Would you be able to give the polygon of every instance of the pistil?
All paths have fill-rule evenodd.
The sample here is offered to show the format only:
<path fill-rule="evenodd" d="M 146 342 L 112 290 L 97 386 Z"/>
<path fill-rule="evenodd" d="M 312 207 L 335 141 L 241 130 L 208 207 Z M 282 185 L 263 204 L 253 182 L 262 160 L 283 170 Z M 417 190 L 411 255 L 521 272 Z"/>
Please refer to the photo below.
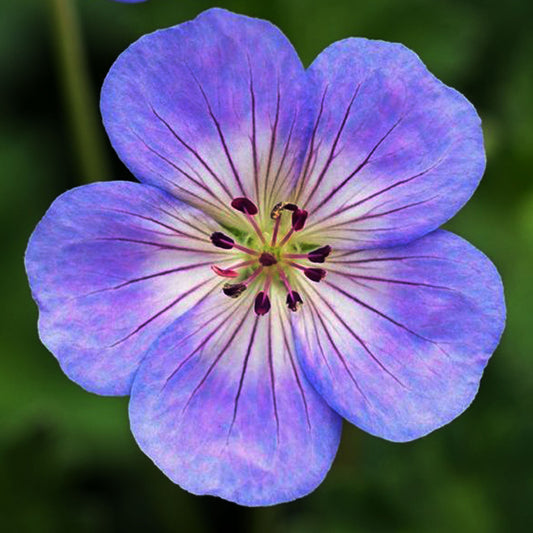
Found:
<path fill-rule="evenodd" d="M 261 274 L 265 273 L 263 289 L 256 293 L 254 304 L 254 311 L 259 316 L 265 315 L 271 310 L 270 291 L 276 272 L 286 291 L 286 304 L 290 311 L 296 312 L 304 302 L 299 293 L 292 288 L 286 272 L 286 267 L 292 267 L 302 271 L 307 278 L 314 282 L 320 282 L 326 275 L 326 269 L 305 266 L 293 260 L 306 260 L 312 263 L 324 263 L 333 249 L 328 244 L 306 253 L 283 253 L 283 248 L 295 234 L 303 229 L 308 217 L 308 212 L 289 202 L 281 202 L 275 205 L 271 212 L 270 217 L 273 222 L 272 236 L 268 246 L 262 230 L 254 217 L 259 211 L 256 205 L 246 197 L 238 197 L 231 202 L 231 206 L 244 214 L 261 242 L 258 249 L 249 248 L 236 243 L 234 239 L 221 232 L 214 232 L 210 237 L 212 243 L 217 247 L 228 250 L 235 249 L 245 253 L 249 257 L 226 268 L 215 265 L 211 267 L 215 274 L 222 277 L 235 279 L 234 283 L 224 283 L 222 290 L 229 297 L 238 298 Z M 281 221 L 284 211 L 289 211 L 291 215 L 291 226 L 278 244 L 279 231 L 281 227 Z M 252 267 L 252 271 L 247 278 L 237 282 L 236 279 L 242 274 L 239 270 L 245 267 Z"/>

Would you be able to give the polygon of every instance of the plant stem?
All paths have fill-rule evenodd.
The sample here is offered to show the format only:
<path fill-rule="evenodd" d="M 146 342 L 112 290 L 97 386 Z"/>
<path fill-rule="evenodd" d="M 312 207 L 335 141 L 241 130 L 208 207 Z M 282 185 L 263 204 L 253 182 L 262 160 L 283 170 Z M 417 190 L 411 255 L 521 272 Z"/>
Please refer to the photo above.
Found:
<path fill-rule="evenodd" d="M 56 50 L 61 84 L 73 138 L 74 148 L 80 169 L 82 182 L 87 183 L 108 178 L 110 174 L 101 133 L 103 131 L 98 118 L 98 109 L 91 88 L 86 60 L 78 21 L 73 0 L 50 0 L 50 5 L 53 18 L 53 28 L 56 44 Z"/>

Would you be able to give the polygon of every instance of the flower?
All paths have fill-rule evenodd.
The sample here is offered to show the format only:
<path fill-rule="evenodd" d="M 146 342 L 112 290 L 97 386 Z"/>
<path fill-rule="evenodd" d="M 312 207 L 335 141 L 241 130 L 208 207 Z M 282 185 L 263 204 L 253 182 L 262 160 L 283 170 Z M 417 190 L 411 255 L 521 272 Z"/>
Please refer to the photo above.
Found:
<path fill-rule="evenodd" d="M 284 34 L 269 23 L 212 8 L 189 22 L 142 37 L 115 61 L 102 87 L 101 108 L 105 127 L 117 154 L 141 183 L 119 182 L 95 183 L 66 192 L 55 201 L 32 234 L 26 256 L 26 266 L 34 298 L 40 306 L 39 335 L 69 377 L 89 391 L 106 395 L 130 395 L 130 427 L 140 447 L 173 481 L 194 494 L 211 494 L 245 505 L 269 505 L 298 498 L 312 491 L 327 474 L 339 444 L 342 417 L 370 433 L 393 441 L 408 441 L 425 435 L 461 414 L 474 398 L 484 368 L 502 333 L 505 313 L 501 281 L 493 264 L 469 243 L 439 227 L 467 201 L 483 174 L 485 162 L 480 121 L 469 101 L 431 75 L 413 52 L 398 44 L 352 38 L 332 44 L 305 70 Z"/>

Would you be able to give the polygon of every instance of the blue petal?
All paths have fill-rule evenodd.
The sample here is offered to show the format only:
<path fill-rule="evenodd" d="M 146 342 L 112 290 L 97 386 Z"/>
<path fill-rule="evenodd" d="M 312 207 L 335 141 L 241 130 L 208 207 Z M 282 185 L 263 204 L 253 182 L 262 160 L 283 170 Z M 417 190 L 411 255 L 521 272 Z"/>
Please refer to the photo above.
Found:
<path fill-rule="evenodd" d="M 36 228 L 29 241 L 25 261 L 32 292 L 40 310 L 39 329 L 41 340 L 54 353 L 66 374 L 89 391 L 112 395 L 123 395 L 129 392 L 133 375 L 149 346 L 166 326 L 206 294 L 213 286 L 213 276 L 209 266 L 221 257 L 209 240 L 210 222 L 194 209 L 149 186 L 125 182 L 94 183 L 66 192 L 55 201 Z"/>
<path fill-rule="evenodd" d="M 445 85 L 429 73 L 416 54 L 401 45 L 363 39 L 349 39 L 333 44 L 320 54 L 308 71 L 322 97 L 322 110 L 317 119 L 315 139 L 310 154 L 313 163 L 303 178 L 300 199 L 311 215 L 307 231 L 319 230 L 338 246 L 365 248 L 403 244 L 436 229 L 456 213 L 472 195 L 484 171 L 485 158 L 480 120 L 474 108 L 461 94 Z"/>
<path fill-rule="evenodd" d="M 307 76 L 295 51 L 282 33 L 269 22 L 233 14 L 220 9 L 210 9 L 192 21 L 142 37 L 122 54 L 111 68 L 102 88 L 101 106 L 105 127 L 119 156 L 138 179 L 169 191 L 178 197 L 215 214 L 207 199 L 223 211 L 234 197 L 247 196 L 259 204 L 272 203 L 271 197 L 286 199 L 299 173 L 311 125 L 313 100 L 308 93 Z"/>
<path fill-rule="evenodd" d="M 407 441 L 422 436 L 447 423 L 464 411 L 474 398 L 486 363 L 497 345 L 504 327 L 505 309 L 501 280 L 493 264 L 480 252 L 459 237 L 444 231 L 437 231 L 406 246 L 340 255 L 330 261 L 327 277 L 316 291 L 311 287 L 306 290 L 304 314 L 295 326 L 297 351 L 306 374 L 317 390 L 338 413 L 369 433 L 394 441 Z"/>
<path fill-rule="evenodd" d="M 324 478 L 337 451 L 342 421 L 326 404 L 305 379 L 295 354 L 285 309 L 275 300 L 269 315 L 259 317 L 253 313 L 253 294 L 245 294 L 239 300 L 221 299 L 221 295 L 214 295 L 179 319 L 153 345 L 138 371 L 131 391 L 130 414 L 132 432 L 143 451 L 175 482 L 192 493 L 214 495 L 248 506 L 269 505 L 295 499 L 312 491 Z"/>

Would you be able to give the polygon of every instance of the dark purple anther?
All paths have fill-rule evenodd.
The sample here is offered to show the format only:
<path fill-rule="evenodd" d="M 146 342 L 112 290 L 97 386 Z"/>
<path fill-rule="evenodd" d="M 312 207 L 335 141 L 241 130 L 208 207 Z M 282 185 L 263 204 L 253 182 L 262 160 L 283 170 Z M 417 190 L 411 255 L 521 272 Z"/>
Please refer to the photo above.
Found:
<path fill-rule="evenodd" d="M 291 292 L 287 294 L 286 302 L 289 309 L 294 312 L 298 311 L 299 308 L 303 302 L 298 292 L 294 291 L 291 291 Z"/>
<path fill-rule="evenodd" d="M 266 252 L 263 252 L 259 258 L 259 262 L 264 266 L 271 266 L 277 263 L 277 259 L 271 254 Z"/>
<path fill-rule="evenodd" d="M 258 209 L 252 201 L 245 197 L 239 197 L 232 200 L 231 206 L 235 209 L 246 214 L 246 213 L 250 215 L 254 215 L 258 213 Z"/>
<path fill-rule="evenodd" d="M 254 308 L 256 314 L 260 316 L 264 315 L 268 313 L 271 307 L 269 296 L 262 291 L 257 294 L 255 301 Z"/>
<path fill-rule="evenodd" d="M 223 289 L 224 294 L 232 298 L 237 298 L 246 290 L 247 286 L 243 283 L 232 284 L 226 283 L 223 287 L 222 291 Z"/>
<path fill-rule="evenodd" d="M 328 257 L 332 249 L 330 245 L 327 245 L 312 251 L 308 255 L 308 260 L 315 263 L 324 263 L 327 256 Z"/>
<path fill-rule="evenodd" d="M 293 211 L 292 218 L 292 227 L 294 231 L 300 231 L 304 227 L 308 214 L 307 210 L 297 209 Z"/>
<path fill-rule="evenodd" d="M 234 244 L 234 240 L 224 234 L 220 232 L 214 232 L 210 237 L 212 243 L 217 247 L 224 249 L 232 249 Z"/>
<path fill-rule="evenodd" d="M 306 277 L 312 281 L 316 282 L 320 282 L 326 275 L 326 270 L 318 268 L 305 268 L 304 273 Z"/>

